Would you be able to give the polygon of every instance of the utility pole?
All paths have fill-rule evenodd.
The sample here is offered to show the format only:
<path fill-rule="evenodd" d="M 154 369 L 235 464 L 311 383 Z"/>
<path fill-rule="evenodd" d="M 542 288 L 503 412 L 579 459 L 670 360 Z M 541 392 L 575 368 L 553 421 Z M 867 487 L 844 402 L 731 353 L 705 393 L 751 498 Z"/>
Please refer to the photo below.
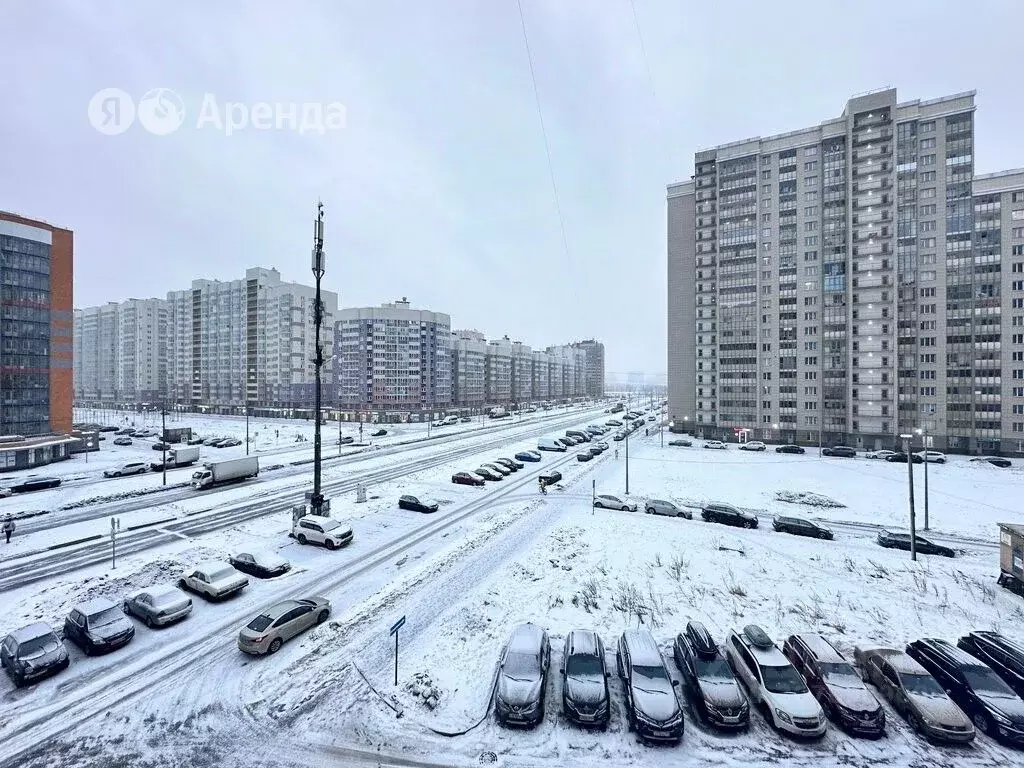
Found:
<path fill-rule="evenodd" d="M 914 498 L 913 467 L 912 455 L 910 451 L 910 443 L 912 435 L 908 434 L 904 434 L 900 436 L 903 441 L 904 451 L 907 457 L 908 469 L 909 493 L 910 526 L 911 558 L 913 562 L 917 560 L 916 542 L 916 519 Z"/>
<path fill-rule="evenodd" d="M 314 366 L 315 370 L 314 407 L 314 467 L 313 488 L 310 500 L 312 514 L 320 514 L 324 499 L 321 490 L 321 376 L 324 358 L 321 336 L 321 330 L 323 323 L 323 306 L 321 294 L 321 280 L 325 272 L 325 257 L 323 249 L 323 226 L 324 218 L 322 201 L 317 203 L 317 217 L 314 224 L 314 246 L 312 256 L 312 271 L 315 278 L 314 320 L 315 328 L 315 345 Z"/>
<path fill-rule="evenodd" d="M 249 441 L 250 443 L 249 418 L 249 406 L 247 402 L 244 407 L 245 408 L 246 426 L 246 436 L 245 440 L 246 448 L 246 455 L 248 456 L 250 452 Z"/>
<path fill-rule="evenodd" d="M 342 454 L 342 425 L 340 409 L 339 408 L 338 417 L 338 457 L 340 458 Z"/>
<path fill-rule="evenodd" d="M 922 437 L 922 443 L 924 463 L 924 530 L 929 531 L 929 504 L 928 467 L 929 463 L 928 454 L 927 428 L 921 429 Z"/>
<path fill-rule="evenodd" d="M 120 528 L 120 523 L 119 518 L 112 517 L 110 518 L 111 528 L 111 532 L 110 532 L 112 548 L 112 569 L 116 569 L 116 535 Z"/>
<path fill-rule="evenodd" d="M 625 446 L 625 493 L 628 497 L 629 491 L 629 440 L 630 430 L 626 427 Z"/>

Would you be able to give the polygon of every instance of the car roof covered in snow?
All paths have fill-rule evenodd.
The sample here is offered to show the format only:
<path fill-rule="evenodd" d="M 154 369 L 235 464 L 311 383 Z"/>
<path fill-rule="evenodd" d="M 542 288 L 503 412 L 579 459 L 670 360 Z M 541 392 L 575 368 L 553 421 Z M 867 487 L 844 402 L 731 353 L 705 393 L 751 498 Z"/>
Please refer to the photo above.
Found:
<path fill-rule="evenodd" d="M 74 608 L 87 616 L 91 616 L 109 608 L 115 607 L 115 603 L 109 599 L 104 597 L 96 597 L 77 604 Z"/>
<path fill-rule="evenodd" d="M 230 564 L 224 561 L 214 560 L 209 560 L 197 564 L 192 570 L 198 570 L 206 574 L 216 572 L 227 568 L 231 568 Z"/>
<path fill-rule="evenodd" d="M 147 588 L 136 590 L 128 594 L 131 597 L 135 597 L 144 593 L 147 593 L 155 597 L 159 597 L 171 595 L 185 596 L 177 587 L 171 584 L 158 584 Z"/>
<path fill-rule="evenodd" d="M 10 635 L 19 644 L 24 643 L 30 640 L 49 635 L 54 633 L 52 628 L 47 624 L 43 622 L 37 622 L 15 630 Z"/>
<path fill-rule="evenodd" d="M 868 652 L 878 655 L 885 659 L 897 672 L 905 674 L 929 674 L 918 662 L 901 650 L 886 648 L 871 648 Z"/>
<path fill-rule="evenodd" d="M 540 649 L 544 634 L 544 630 L 537 625 L 528 622 L 517 626 L 512 632 L 508 644 L 508 651 L 513 652 L 529 654 L 537 653 Z"/>
<path fill-rule="evenodd" d="M 823 637 L 819 634 L 815 633 L 802 633 L 796 635 L 813 654 L 819 662 L 828 663 L 836 663 L 846 661 L 842 655 Z"/>
<path fill-rule="evenodd" d="M 569 646 L 572 653 L 579 654 L 596 655 L 599 651 L 599 640 L 596 632 L 589 630 L 571 630 L 569 638 Z"/>

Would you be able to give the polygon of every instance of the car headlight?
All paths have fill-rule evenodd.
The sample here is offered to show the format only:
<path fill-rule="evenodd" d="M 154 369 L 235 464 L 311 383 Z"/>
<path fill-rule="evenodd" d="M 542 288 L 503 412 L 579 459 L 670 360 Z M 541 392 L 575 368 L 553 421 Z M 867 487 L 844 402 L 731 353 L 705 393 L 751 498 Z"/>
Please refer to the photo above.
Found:
<path fill-rule="evenodd" d="M 790 716 L 785 712 L 779 709 L 775 709 L 775 713 L 777 718 L 786 723 L 792 724 L 792 720 Z"/>
<path fill-rule="evenodd" d="M 1013 725 L 1013 721 L 1009 718 L 1000 712 L 992 710 L 989 710 L 989 714 L 990 714 L 994 721 L 1001 725 L 1009 727 Z"/>

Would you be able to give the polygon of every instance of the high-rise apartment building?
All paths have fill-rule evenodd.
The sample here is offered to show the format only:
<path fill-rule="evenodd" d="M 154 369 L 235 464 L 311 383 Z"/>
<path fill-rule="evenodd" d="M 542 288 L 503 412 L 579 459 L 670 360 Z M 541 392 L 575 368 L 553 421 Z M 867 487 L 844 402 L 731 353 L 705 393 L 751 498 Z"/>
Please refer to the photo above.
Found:
<path fill-rule="evenodd" d="M 340 408 L 356 410 L 411 411 L 442 410 L 448 408 L 452 399 L 451 324 L 449 315 L 411 308 L 407 299 L 384 304 L 379 307 L 344 309 L 337 313 L 334 336 L 337 353 L 334 382 Z"/>
<path fill-rule="evenodd" d="M 487 348 L 487 342 L 484 334 L 474 330 L 459 330 L 452 333 L 452 350 L 451 354 L 452 366 L 452 403 L 460 407 L 471 408 L 481 408 L 485 403 L 485 363 Z"/>
<path fill-rule="evenodd" d="M 529 403 L 533 400 L 532 373 L 532 349 L 528 346 L 519 341 L 514 341 L 512 345 L 511 384 L 511 402 L 516 403 Z"/>
<path fill-rule="evenodd" d="M 684 420 L 707 437 L 723 437 L 745 428 L 758 438 L 828 444 L 842 442 L 865 448 L 891 446 L 898 435 L 920 428 L 936 447 L 972 451 L 1018 451 L 1022 434 L 1015 432 L 1013 414 L 1021 409 L 1014 383 L 1015 335 L 1014 305 L 1024 300 L 1014 279 L 1014 222 L 1024 220 L 1021 171 L 974 177 L 974 92 L 899 104 L 893 88 L 852 98 L 840 117 L 794 132 L 732 143 L 696 153 L 694 180 L 668 187 L 668 356 L 670 416 L 679 428 Z"/>
<path fill-rule="evenodd" d="M 118 303 L 112 302 L 104 305 L 73 310 L 73 379 L 75 400 L 80 403 L 102 403 L 113 404 L 118 401 L 118 359 L 120 348 L 118 342 L 119 322 Z"/>
<path fill-rule="evenodd" d="M 584 373 L 584 391 L 579 393 L 594 397 L 603 397 L 605 389 L 605 352 L 603 343 L 590 339 L 572 343 L 572 347 L 583 352 L 585 356 Z"/>
<path fill-rule="evenodd" d="M 72 231 L 9 213 L 0 212 L 0 435 L 36 435 L 70 431 L 72 427 L 73 373 L 72 367 L 73 349 L 73 235 Z"/>
<path fill-rule="evenodd" d="M 531 355 L 532 359 L 532 390 L 534 399 L 538 401 L 548 400 L 551 396 L 550 389 L 550 371 L 551 361 L 550 356 L 546 351 L 534 350 Z"/>
<path fill-rule="evenodd" d="M 485 363 L 485 392 L 487 404 L 493 405 L 510 403 L 512 398 L 512 365 L 513 345 L 507 336 L 502 339 L 489 341 L 486 352 Z"/>
<path fill-rule="evenodd" d="M 315 325 L 314 318 L 315 287 L 283 281 L 275 269 L 249 268 L 244 279 L 230 281 L 194 280 L 190 289 L 167 293 L 168 310 L 167 379 L 172 401 L 233 409 L 251 405 L 289 407 L 293 399 L 293 388 L 314 382 Z M 323 377 L 330 378 L 333 337 L 332 329 L 337 310 L 337 293 L 321 291 L 325 311 L 321 335 L 325 359 Z"/>

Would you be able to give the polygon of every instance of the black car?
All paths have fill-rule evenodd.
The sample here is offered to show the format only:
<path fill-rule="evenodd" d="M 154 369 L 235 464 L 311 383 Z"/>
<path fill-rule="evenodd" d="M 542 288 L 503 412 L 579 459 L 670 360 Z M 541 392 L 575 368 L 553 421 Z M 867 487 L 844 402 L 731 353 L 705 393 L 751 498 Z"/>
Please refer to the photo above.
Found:
<path fill-rule="evenodd" d="M 162 451 L 169 450 L 173 447 L 169 444 L 164 442 L 157 442 L 152 445 L 152 449 L 156 451 Z"/>
<path fill-rule="evenodd" d="M 282 575 L 291 570 L 291 564 L 276 553 L 265 551 L 251 551 L 249 552 L 240 552 L 229 557 L 228 561 L 235 569 L 247 574 L 262 578 L 271 578 Z"/>
<path fill-rule="evenodd" d="M 703 506 L 701 513 L 702 519 L 707 522 L 715 522 L 728 525 L 753 529 L 758 527 L 758 520 L 757 516 L 728 504 L 718 503 L 713 503 Z"/>
<path fill-rule="evenodd" d="M 413 495 L 402 495 L 399 499 L 398 505 L 400 509 L 403 509 L 425 513 L 431 513 L 436 512 L 439 508 L 438 503 L 426 500 L 422 500 L 418 497 Z"/>
<path fill-rule="evenodd" d="M 387 435 L 387 430 L 382 428 L 383 429 L 378 429 L 371 433 L 370 437 L 381 437 Z"/>
<path fill-rule="evenodd" d="M 892 463 L 908 463 L 908 455 L 904 452 L 900 451 L 886 457 L 885 461 Z M 916 453 L 911 455 L 911 459 L 914 464 L 920 464 L 924 463 L 924 458 Z"/>
<path fill-rule="evenodd" d="M 617 653 L 617 669 L 625 689 L 628 727 L 644 740 L 678 742 L 682 739 L 684 730 L 683 714 L 674 687 L 678 682 L 671 679 L 666 668 L 656 641 L 648 630 L 625 630 L 619 639 Z"/>
<path fill-rule="evenodd" d="M 773 519 L 773 529 L 778 532 L 783 532 L 798 535 L 831 540 L 833 537 L 833 532 L 829 529 L 805 519 L 786 516 L 775 516 Z"/>
<path fill-rule="evenodd" d="M 1012 461 L 1004 457 L 990 456 L 978 456 L 970 459 L 971 462 L 978 463 L 987 463 L 1000 468 L 1007 468 L 1012 466 Z"/>
<path fill-rule="evenodd" d="M 0 645 L 0 664 L 11 678 L 17 688 L 32 682 L 57 673 L 69 666 L 69 655 L 62 641 L 47 623 L 35 623 L 19 629 L 6 636 Z"/>
<path fill-rule="evenodd" d="M 546 486 L 551 486 L 561 481 L 562 479 L 562 474 L 556 470 L 550 470 L 539 475 L 538 478 L 544 480 Z"/>
<path fill-rule="evenodd" d="M 1024 645 L 1016 643 L 995 631 L 972 631 L 959 639 L 957 643 L 958 647 L 984 662 L 994 671 L 1016 692 L 1019 697 L 1024 698 Z"/>
<path fill-rule="evenodd" d="M 497 458 L 495 462 L 513 471 L 514 472 L 524 468 L 525 464 L 517 460 L 509 458 Z"/>
<path fill-rule="evenodd" d="M 60 478 L 47 477 L 31 475 L 26 477 L 7 486 L 13 493 L 18 493 L 34 491 L 59 487 L 62 482 Z"/>
<path fill-rule="evenodd" d="M 86 655 L 115 650 L 131 641 L 135 633 L 135 627 L 123 612 L 122 607 L 105 598 L 94 598 L 74 607 L 65 619 L 64 630 L 64 637 L 79 646 Z"/>
<path fill-rule="evenodd" d="M 877 543 L 883 547 L 911 551 L 911 539 L 909 534 L 884 531 L 878 532 Z M 918 535 L 916 535 L 916 551 L 921 554 L 938 555 L 952 558 L 956 556 L 955 549 L 936 544 Z"/>
<path fill-rule="evenodd" d="M 675 662 L 683 676 L 686 697 L 696 714 L 708 725 L 719 730 L 741 730 L 749 727 L 749 704 L 738 683 L 727 660 L 721 653 L 707 629 L 700 622 L 692 621 L 687 624 L 685 632 L 676 636 L 673 649 Z"/>
<path fill-rule="evenodd" d="M 529 462 L 538 462 L 542 460 L 542 457 L 540 453 L 533 451 L 522 451 L 514 455 L 518 461 Z"/>
<path fill-rule="evenodd" d="M 839 445 L 841 446 L 834 446 L 822 449 L 821 455 L 831 457 L 852 458 L 856 458 L 856 452 L 853 447 Z"/>
<path fill-rule="evenodd" d="M 909 643 L 906 649 L 906 653 L 928 670 L 949 696 L 971 719 L 977 729 L 1002 743 L 1024 748 L 1024 703 L 1006 683 L 990 668 L 968 653 L 941 639 L 926 638 Z"/>
<path fill-rule="evenodd" d="M 561 670 L 563 699 L 562 704 L 563 714 L 570 720 L 582 726 L 595 726 L 605 730 L 608 726 L 610 715 L 610 695 L 608 681 L 610 674 L 606 669 L 604 646 L 596 632 L 584 630 L 572 630 L 566 637 Z"/>
<path fill-rule="evenodd" d="M 531 622 L 517 626 L 514 630 L 502 653 L 495 690 L 495 715 L 499 724 L 533 727 L 543 721 L 545 694 L 550 657 L 550 648 L 548 636 L 545 630 Z"/>
<path fill-rule="evenodd" d="M 683 438 L 678 439 L 670 440 L 668 444 L 669 446 L 678 447 L 692 447 L 692 440 Z"/>
<path fill-rule="evenodd" d="M 788 444 L 775 447 L 775 453 L 786 454 L 798 454 L 800 455 L 805 454 L 805 449 L 798 445 Z"/>
<path fill-rule="evenodd" d="M 592 460 L 595 456 L 589 450 L 582 451 L 577 454 L 577 458 L 578 462 L 588 462 Z"/>

